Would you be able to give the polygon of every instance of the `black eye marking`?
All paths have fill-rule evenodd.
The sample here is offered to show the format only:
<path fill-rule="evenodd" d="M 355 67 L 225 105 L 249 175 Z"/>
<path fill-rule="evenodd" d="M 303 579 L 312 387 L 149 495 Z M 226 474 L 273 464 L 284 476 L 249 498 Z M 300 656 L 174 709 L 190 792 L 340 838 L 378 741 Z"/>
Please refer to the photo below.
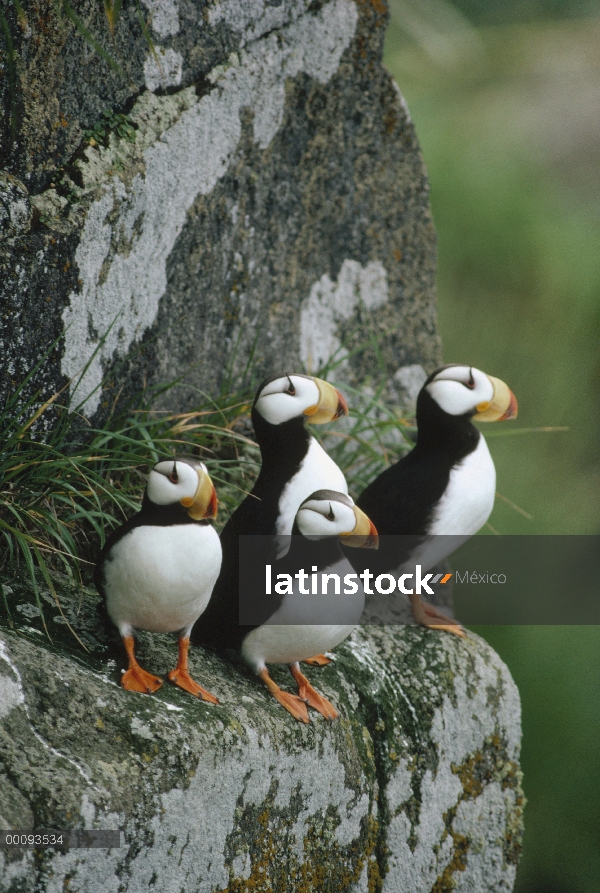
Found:
<path fill-rule="evenodd" d="M 468 382 L 466 383 L 466 387 L 472 390 L 475 386 L 475 382 L 472 371 L 472 367 L 470 367 L 470 374 Z"/>
<path fill-rule="evenodd" d="M 290 377 L 288 373 L 287 375 L 288 381 L 289 382 L 289 386 L 285 392 L 286 393 L 290 395 L 295 395 L 296 393 L 296 389 L 292 382 Z"/>
<path fill-rule="evenodd" d="M 169 480 L 173 483 L 176 484 L 179 482 L 179 478 L 176 465 L 176 461 L 174 459 L 172 471 L 169 476 Z"/>
<path fill-rule="evenodd" d="M 325 516 L 328 520 L 332 521 L 335 520 L 335 515 L 333 511 L 331 503 L 329 503 L 329 511 L 327 515 Z"/>

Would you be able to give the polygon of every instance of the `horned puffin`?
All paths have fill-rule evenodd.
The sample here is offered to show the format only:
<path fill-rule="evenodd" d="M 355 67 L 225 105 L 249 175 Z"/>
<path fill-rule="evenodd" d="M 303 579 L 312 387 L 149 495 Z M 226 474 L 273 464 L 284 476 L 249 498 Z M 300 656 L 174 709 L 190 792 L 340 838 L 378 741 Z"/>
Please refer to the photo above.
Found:
<path fill-rule="evenodd" d="M 251 417 L 262 460 L 260 473 L 250 494 L 243 500 L 221 532 L 223 555 L 222 569 L 209 605 L 193 630 L 192 641 L 218 649 L 226 647 L 232 636 L 231 627 L 238 628 L 239 606 L 238 593 L 239 535 L 273 536 L 274 559 L 281 557 L 279 536 L 291 534 L 296 513 L 301 503 L 314 491 L 325 488 L 348 494 L 345 476 L 308 430 L 305 423 L 320 424 L 332 421 L 348 413 L 348 407 L 342 394 L 329 383 L 311 376 L 291 373 L 267 378 L 258 388 L 252 409 Z"/>
<path fill-rule="evenodd" d="M 338 713 L 331 703 L 316 691 L 300 670 L 299 662 L 314 654 L 334 648 L 350 635 L 360 618 L 364 605 L 364 589 L 340 548 L 339 537 L 352 547 L 377 548 L 377 530 L 369 519 L 346 494 L 326 489 L 315 492 L 302 502 L 295 518 L 290 547 L 286 555 L 274 564 L 272 569 L 275 593 L 269 600 L 270 611 L 261 625 L 232 628 L 229 646 L 236 649 L 245 661 L 263 681 L 274 698 L 301 722 L 309 722 L 306 703 L 328 719 L 335 719 Z M 266 666 L 271 663 L 287 663 L 298 687 L 298 696 L 285 692 L 271 679 Z M 306 570 L 307 586 L 294 576 L 300 569 Z M 331 580 L 323 581 L 324 573 L 338 574 L 339 584 Z M 351 584 L 343 579 L 348 573 L 354 578 Z"/>
<path fill-rule="evenodd" d="M 490 422 L 517 418 L 517 399 L 504 382 L 471 366 L 448 364 L 434 371 L 425 382 L 417 398 L 417 442 L 413 450 L 378 476 L 363 492 L 356 504 L 371 517 L 381 536 L 379 552 L 372 563 L 373 572 L 401 572 L 421 563 L 423 572 L 429 570 L 485 524 L 493 508 L 496 486 L 495 467 L 485 440 L 472 421 Z M 461 625 L 414 594 L 410 598 L 414 617 L 422 625 L 464 635 Z M 402 535 L 403 541 L 393 539 L 387 535 Z"/>
<path fill-rule="evenodd" d="M 131 518 L 110 536 L 100 554 L 95 570 L 95 583 L 105 602 L 107 613 L 120 632 L 128 657 L 128 668 L 121 678 L 122 687 L 131 691 L 151 693 L 161 688 L 162 680 L 144 670 L 137 662 L 134 652 L 134 631 L 179 632 L 179 650 L 177 666 L 167 675 L 173 683 L 192 694 L 212 703 L 218 703 L 217 699 L 192 679 L 188 670 L 189 637 L 193 624 L 205 609 L 220 571 L 222 555 L 219 537 L 210 521 L 217 514 L 217 498 L 215 489 L 204 465 L 193 460 L 175 458 L 154 464 L 149 476 L 140 512 Z"/>

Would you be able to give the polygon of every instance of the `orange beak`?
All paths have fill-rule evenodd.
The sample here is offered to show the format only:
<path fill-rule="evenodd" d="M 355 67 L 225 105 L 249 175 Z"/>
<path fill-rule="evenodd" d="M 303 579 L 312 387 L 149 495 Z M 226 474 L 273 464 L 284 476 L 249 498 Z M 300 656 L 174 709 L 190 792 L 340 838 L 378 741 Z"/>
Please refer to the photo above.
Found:
<path fill-rule="evenodd" d="M 518 414 L 518 404 L 517 400 L 515 396 L 511 390 L 510 395 L 510 400 L 509 407 L 499 420 L 506 420 L 515 419 Z"/>
<path fill-rule="evenodd" d="M 477 405 L 475 414 L 472 418 L 476 421 L 487 421 L 492 422 L 496 421 L 513 419 L 517 417 L 518 407 L 516 397 L 504 382 L 492 376 L 487 375 L 494 389 L 492 400 L 481 403 Z"/>
<path fill-rule="evenodd" d="M 336 412 L 334 416 L 334 420 L 339 418 L 343 416 L 347 416 L 349 412 L 348 405 L 344 397 L 341 392 L 337 389 L 335 389 L 338 399 L 338 404 Z"/>
<path fill-rule="evenodd" d="M 372 521 L 369 518 L 369 533 L 366 541 L 363 546 L 363 548 L 367 548 L 378 549 L 379 545 L 379 537 L 377 529 Z"/>
<path fill-rule="evenodd" d="M 325 381 L 314 377 L 313 380 L 317 386 L 319 391 L 319 398 L 318 403 L 304 410 L 304 414 L 310 424 L 323 424 L 338 419 L 342 416 L 348 414 L 348 407 L 346 401 L 341 392 Z"/>
<path fill-rule="evenodd" d="M 204 517 L 206 518 L 213 519 L 217 517 L 218 511 L 218 499 L 215 487 L 214 486 L 211 481 L 212 492 L 210 498 L 206 513 Z"/>
<path fill-rule="evenodd" d="M 202 469 L 198 467 L 197 472 L 199 481 L 198 488 L 193 498 L 186 497 L 180 500 L 181 504 L 187 509 L 190 517 L 195 520 L 213 519 L 216 518 L 218 510 L 218 500 L 215 488 L 209 475 Z"/>
<path fill-rule="evenodd" d="M 374 524 L 366 514 L 355 505 L 353 508 L 356 520 L 356 524 L 353 530 L 348 534 L 342 534 L 343 538 L 344 544 L 352 547 L 378 549 L 379 543 L 378 532 Z"/>

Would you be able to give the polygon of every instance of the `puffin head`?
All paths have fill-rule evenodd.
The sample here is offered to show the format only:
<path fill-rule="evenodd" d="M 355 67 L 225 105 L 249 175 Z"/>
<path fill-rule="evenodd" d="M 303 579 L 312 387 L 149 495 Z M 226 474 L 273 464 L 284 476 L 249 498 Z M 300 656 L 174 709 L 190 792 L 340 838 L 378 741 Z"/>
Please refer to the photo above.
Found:
<path fill-rule="evenodd" d="M 517 418 L 518 408 L 517 400 L 512 392 L 504 382 L 471 366 L 455 365 L 446 365 L 433 373 L 425 383 L 422 390 L 428 394 L 444 413 L 451 416 L 464 417 L 477 421 L 497 421 Z"/>
<path fill-rule="evenodd" d="M 180 503 L 194 521 L 216 517 L 218 504 L 215 488 L 204 464 L 193 460 L 175 458 L 158 462 L 150 472 L 146 489 L 146 497 L 154 506 L 170 506 Z"/>
<path fill-rule="evenodd" d="M 328 490 L 319 490 L 310 495 L 301 505 L 296 516 L 296 523 L 301 534 L 310 539 L 336 535 L 344 538 L 344 545 L 378 549 L 378 534 L 375 526 L 365 513 L 355 505 L 350 497 L 340 492 Z"/>
<path fill-rule="evenodd" d="M 342 394 L 329 383 L 314 377 L 294 373 L 267 378 L 259 388 L 254 401 L 253 412 L 261 416 L 268 424 L 276 426 L 295 419 L 304 419 L 312 424 L 320 424 L 332 421 L 348 413 L 348 407 Z"/>

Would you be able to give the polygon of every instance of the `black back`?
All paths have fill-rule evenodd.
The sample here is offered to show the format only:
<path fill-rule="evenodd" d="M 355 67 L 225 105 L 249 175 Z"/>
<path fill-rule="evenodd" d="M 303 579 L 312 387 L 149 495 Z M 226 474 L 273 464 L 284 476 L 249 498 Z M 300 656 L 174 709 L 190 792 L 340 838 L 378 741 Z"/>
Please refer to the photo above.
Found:
<path fill-rule="evenodd" d="M 218 649 L 239 648 L 245 636 L 253 627 L 240 627 L 239 618 L 239 536 L 246 535 L 273 536 L 273 547 L 270 553 L 266 551 L 264 557 L 266 563 L 275 563 L 276 545 L 275 540 L 279 501 L 285 486 L 298 471 L 308 451 L 312 436 L 305 427 L 303 416 L 278 425 L 270 425 L 253 407 L 252 420 L 262 458 L 261 471 L 253 489 L 236 510 L 221 533 L 223 556 L 222 569 L 207 608 L 197 622 L 192 632 L 192 641 Z M 274 602 L 274 611 L 279 604 Z"/>
<path fill-rule="evenodd" d="M 411 553 L 427 534 L 437 506 L 447 487 L 452 469 L 477 448 L 481 435 L 471 422 L 471 415 L 451 416 L 443 410 L 423 387 L 417 401 L 418 440 L 414 449 L 395 464 L 380 474 L 362 493 L 356 504 L 371 518 L 382 538 L 378 551 L 369 556 L 366 566 L 381 573 L 393 570 L 410 557 Z M 363 550 L 344 550 L 355 568 L 366 560 L 357 553 Z M 407 538 L 401 542 L 384 539 L 391 535 L 400 535 Z"/>

